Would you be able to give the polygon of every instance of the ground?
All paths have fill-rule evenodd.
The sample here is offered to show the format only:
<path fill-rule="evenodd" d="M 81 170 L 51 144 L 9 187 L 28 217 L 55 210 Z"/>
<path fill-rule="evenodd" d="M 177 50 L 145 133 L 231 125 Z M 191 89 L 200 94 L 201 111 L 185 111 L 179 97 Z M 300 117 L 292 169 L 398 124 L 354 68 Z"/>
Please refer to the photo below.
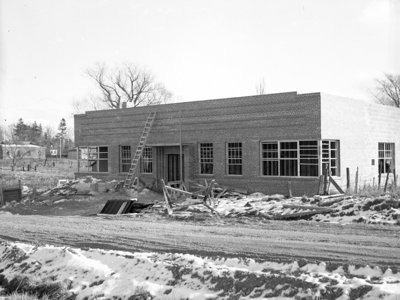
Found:
<path fill-rule="evenodd" d="M 250 198 L 221 200 L 220 219 L 196 205 L 187 210 L 168 215 L 162 206 L 163 196 L 149 192 L 133 195 L 145 202 L 157 201 L 157 208 L 152 212 L 115 216 L 96 215 L 108 199 L 128 196 L 120 193 L 95 193 L 91 196 L 52 195 L 50 199 L 33 201 L 27 200 L 23 203 L 5 206 L 0 211 L 0 282 L 4 294 L 20 291 L 41 296 L 45 294 L 53 298 L 90 299 L 287 299 L 400 299 L 400 228 L 393 220 L 397 203 L 394 198 L 360 202 L 356 199 L 348 199 L 364 214 L 367 207 L 379 207 L 379 213 L 383 204 L 392 203 L 392 207 L 385 207 L 386 211 L 394 211 L 386 221 L 375 224 L 337 222 L 344 219 L 335 212 L 331 218 L 337 223 L 328 223 L 326 215 L 317 223 L 314 216 L 306 220 L 289 221 L 285 220 L 271 220 L 265 217 L 269 212 L 275 212 L 280 202 L 264 195 L 254 195 Z M 359 213 L 355 209 L 350 215 Z M 233 211 L 231 202 L 236 205 Z M 347 202 L 346 209 L 351 209 Z"/>

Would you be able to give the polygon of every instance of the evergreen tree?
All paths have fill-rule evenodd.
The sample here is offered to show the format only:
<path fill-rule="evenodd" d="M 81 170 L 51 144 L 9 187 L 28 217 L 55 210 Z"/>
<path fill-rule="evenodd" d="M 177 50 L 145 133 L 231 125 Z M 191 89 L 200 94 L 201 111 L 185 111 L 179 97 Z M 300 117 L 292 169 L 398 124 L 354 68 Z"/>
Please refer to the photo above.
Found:
<path fill-rule="evenodd" d="M 67 127 L 66 122 L 64 118 L 62 118 L 60 122 L 59 127 L 58 126 L 59 134 L 62 136 L 60 137 L 64 137 L 66 135 Z"/>
<path fill-rule="evenodd" d="M 28 133 L 29 126 L 25 124 L 22 118 L 20 118 L 14 128 L 14 135 L 16 140 L 19 141 L 25 141 L 29 139 L 29 131 Z"/>

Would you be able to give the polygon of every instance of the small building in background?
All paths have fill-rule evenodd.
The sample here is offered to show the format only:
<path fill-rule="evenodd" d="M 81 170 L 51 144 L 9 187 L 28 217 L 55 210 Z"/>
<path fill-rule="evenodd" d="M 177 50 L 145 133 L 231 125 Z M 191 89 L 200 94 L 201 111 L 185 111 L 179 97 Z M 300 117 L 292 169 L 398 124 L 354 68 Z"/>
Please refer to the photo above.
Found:
<path fill-rule="evenodd" d="M 22 159 L 46 159 L 46 147 L 30 144 L 0 144 L 0 159 L 5 160 L 11 160 L 15 157 Z"/>

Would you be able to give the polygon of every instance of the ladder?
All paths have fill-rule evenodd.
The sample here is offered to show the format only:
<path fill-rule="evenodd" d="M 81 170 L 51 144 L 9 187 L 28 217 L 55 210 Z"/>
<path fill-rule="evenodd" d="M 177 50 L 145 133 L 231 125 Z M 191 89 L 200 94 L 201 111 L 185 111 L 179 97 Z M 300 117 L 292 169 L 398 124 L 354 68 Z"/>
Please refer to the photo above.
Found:
<path fill-rule="evenodd" d="M 135 180 L 134 176 L 140 159 L 148 137 L 150 131 L 156 115 L 156 112 L 150 112 L 146 120 L 145 126 L 141 135 L 135 154 L 132 159 L 130 168 L 126 178 L 125 179 L 124 184 L 124 188 L 127 189 L 131 188 Z"/>

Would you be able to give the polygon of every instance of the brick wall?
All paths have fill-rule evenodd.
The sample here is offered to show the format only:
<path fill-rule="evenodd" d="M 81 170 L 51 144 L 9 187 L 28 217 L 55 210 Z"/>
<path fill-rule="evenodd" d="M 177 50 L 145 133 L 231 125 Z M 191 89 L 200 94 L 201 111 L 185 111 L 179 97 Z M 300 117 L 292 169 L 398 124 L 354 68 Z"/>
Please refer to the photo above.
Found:
<path fill-rule="evenodd" d="M 320 139 L 321 135 L 320 106 L 320 93 L 298 95 L 294 92 L 287 93 L 213 100 L 181 103 L 115 110 L 95 111 L 75 116 L 75 138 L 77 146 L 102 145 L 109 147 L 109 172 L 118 174 L 118 145 L 131 145 L 135 150 L 147 116 L 150 111 L 156 111 L 157 115 L 150 133 L 147 144 L 155 147 L 162 145 L 178 145 L 180 141 L 180 129 L 182 129 L 182 141 L 184 145 L 185 165 L 185 175 L 191 179 L 199 178 L 198 165 L 198 143 L 214 143 L 214 178 L 219 182 L 226 185 L 246 189 L 252 192 L 259 191 L 269 193 L 287 193 L 287 183 L 290 179 L 295 194 L 314 193 L 317 178 L 269 178 L 260 176 L 260 142 L 265 141 L 311 139 Z M 243 176 L 226 176 L 226 142 L 243 142 Z M 163 175 L 154 171 L 154 177 Z M 155 166 L 162 166 L 155 161 Z M 166 155 L 165 150 L 162 155 Z"/>

